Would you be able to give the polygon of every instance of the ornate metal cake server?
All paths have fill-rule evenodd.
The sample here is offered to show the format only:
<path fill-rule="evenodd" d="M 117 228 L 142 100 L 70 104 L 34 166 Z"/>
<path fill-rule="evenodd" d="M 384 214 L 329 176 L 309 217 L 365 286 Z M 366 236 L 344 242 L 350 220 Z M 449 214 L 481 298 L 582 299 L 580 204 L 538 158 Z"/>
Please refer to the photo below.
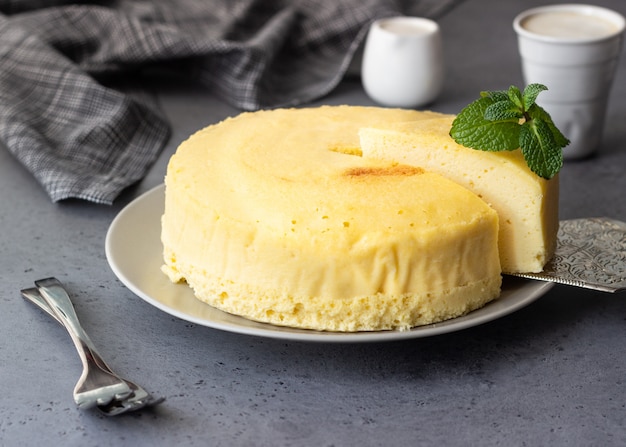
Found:
<path fill-rule="evenodd" d="M 565 220 L 560 222 L 556 252 L 551 261 L 548 262 L 541 273 L 531 273 L 511 274 L 515 276 L 553 282 L 607 292 L 616 292 L 626 290 L 626 223 L 608 218 L 580 218 L 582 219 Z"/>

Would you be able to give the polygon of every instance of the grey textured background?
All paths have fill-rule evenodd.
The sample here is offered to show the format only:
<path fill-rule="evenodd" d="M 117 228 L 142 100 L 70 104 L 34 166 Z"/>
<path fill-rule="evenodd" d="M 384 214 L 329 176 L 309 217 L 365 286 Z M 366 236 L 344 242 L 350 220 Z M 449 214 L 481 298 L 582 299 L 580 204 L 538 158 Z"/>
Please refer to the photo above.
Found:
<path fill-rule="evenodd" d="M 359 345 L 295 343 L 231 334 L 194 325 L 163 313 L 133 295 L 115 278 L 104 257 L 104 238 L 111 220 L 133 198 L 163 181 L 167 160 L 180 142 L 193 131 L 239 112 L 193 86 L 155 82 L 153 86 L 173 127 L 172 140 L 148 176 L 110 207 L 73 201 L 53 205 L 36 182 L 4 149 L 0 150 L 0 337 L 0 445 L 256 445 L 265 446 L 488 445 L 624 445 L 626 441 L 626 295 L 612 295 L 558 286 L 530 306 L 497 321 L 460 332 L 412 341 Z M 482 91 L 523 84 L 511 22 L 517 13 L 541 1 L 468 0 L 440 20 L 446 53 L 447 72 L 444 92 L 431 109 L 455 114 Z M 33 280 L 55 274 L 71 289 L 79 317 L 112 367 L 168 399 L 156 410 L 112 419 L 76 409 L 70 395 L 81 366 L 67 335 L 57 324 L 19 297 L 19 289 L 31 285 Z M 626 101 L 626 57 L 622 57 L 610 105 L 604 144 L 596 159 L 568 163 L 562 171 L 561 218 L 604 216 L 626 221 Z M 319 104 L 373 104 L 364 95 L 358 78 L 347 81 Z M 595 1 L 626 14 L 626 3 L 618 0 Z"/>

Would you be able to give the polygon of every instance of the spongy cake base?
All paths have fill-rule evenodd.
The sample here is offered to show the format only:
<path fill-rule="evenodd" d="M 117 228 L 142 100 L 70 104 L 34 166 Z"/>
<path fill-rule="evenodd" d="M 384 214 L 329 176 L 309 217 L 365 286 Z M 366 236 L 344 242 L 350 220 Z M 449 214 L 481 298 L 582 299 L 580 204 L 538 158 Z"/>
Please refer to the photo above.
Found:
<path fill-rule="evenodd" d="M 343 297 L 339 299 L 324 297 L 295 297 L 283 291 L 276 290 L 270 291 L 247 284 L 234 283 L 213 277 L 205 271 L 199 271 L 193 266 L 178 265 L 185 273 L 185 279 L 198 299 L 220 310 L 257 321 L 276 325 L 318 330 L 345 332 L 389 330 L 407 330 L 413 327 L 439 322 L 461 316 L 481 307 L 499 296 L 501 283 L 498 279 L 490 278 L 445 290 L 440 290 L 435 293 L 409 293 L 398 295 L 379 293 L 372 295 Z M 164 270 L 174 283 L 182 279 L 178 271 L 166 266 Z"/>

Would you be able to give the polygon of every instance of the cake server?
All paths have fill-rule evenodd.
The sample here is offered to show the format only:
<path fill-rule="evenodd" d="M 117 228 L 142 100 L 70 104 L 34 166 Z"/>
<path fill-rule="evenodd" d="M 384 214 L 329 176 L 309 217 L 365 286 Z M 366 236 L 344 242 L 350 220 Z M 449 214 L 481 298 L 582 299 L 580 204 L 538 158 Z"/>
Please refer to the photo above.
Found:
<path fill-rule="evenodd" d="M 547 281 L 612 293 L 626 290 L 626 223 L 608 218 L 583 218 L 560 221 L 555 254 L 540 273 L 508 273 L 510 275 L 539 280 Z"/>
<path fill-rule="evenodd" d="M 65 327 L 74 342 L 83 364 L 83 372 L 74 389 L 74 400 L 80 408 L 88 408 L 97 407 L 100 412 L 108 416 L 113 416 L 163 402 L 163 398 L 155 399 L 148 392 L 138 385 L 119 376 L 112 371 L 97 352 L 93 343 L 80 324 L 68 294 L 56 278 L 47 278 L 35 282 L 36 288 L 23 289 L 21 293 L 23 297 L 39 307 Z"/>

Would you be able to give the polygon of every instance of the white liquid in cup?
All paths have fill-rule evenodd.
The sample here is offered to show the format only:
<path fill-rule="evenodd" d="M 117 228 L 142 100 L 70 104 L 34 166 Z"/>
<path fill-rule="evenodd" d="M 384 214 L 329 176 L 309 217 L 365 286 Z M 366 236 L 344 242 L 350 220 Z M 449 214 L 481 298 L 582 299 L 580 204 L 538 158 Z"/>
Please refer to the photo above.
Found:
<path fill-rule="evenodd" d="M 434 28 L 430 23 L 425 23 L 421 21 L 405 20 L 384 20 L 379 23 L 381 29 L 394 34 L 407 36 L 424 35 L 432 32 Z"/>
<path fill-rule="evenodd" d="M 551 37 L 567 39 L 598 39 L 608 37 L 620 31 L 616 24 L 601 17 L 588 14 L 584 14 L 576 11 L 554 11 L 535 14 L 529 16 L 520 22 L 521 27 L 532 33 L 538 34 Z"/>
<path fill-rule="evenodd" d="M 570 145 L 563 149 L 564 158 L 569 159 L 583 158 L 593 154 L 601 143 L 604 122 L 610 91 L 622 46 L 625 23 L 624 17 L 614 11 L 596 6 L 576 4 L 566 4 L 540 7 L 526 11 L 516 17 L 513 24 L 517 34 L 525 83 L 539 83 L 547 86 L 548 90 L 540 95 L 537 101 L 551 116 L 557 126 L 570 141 Z"/>

